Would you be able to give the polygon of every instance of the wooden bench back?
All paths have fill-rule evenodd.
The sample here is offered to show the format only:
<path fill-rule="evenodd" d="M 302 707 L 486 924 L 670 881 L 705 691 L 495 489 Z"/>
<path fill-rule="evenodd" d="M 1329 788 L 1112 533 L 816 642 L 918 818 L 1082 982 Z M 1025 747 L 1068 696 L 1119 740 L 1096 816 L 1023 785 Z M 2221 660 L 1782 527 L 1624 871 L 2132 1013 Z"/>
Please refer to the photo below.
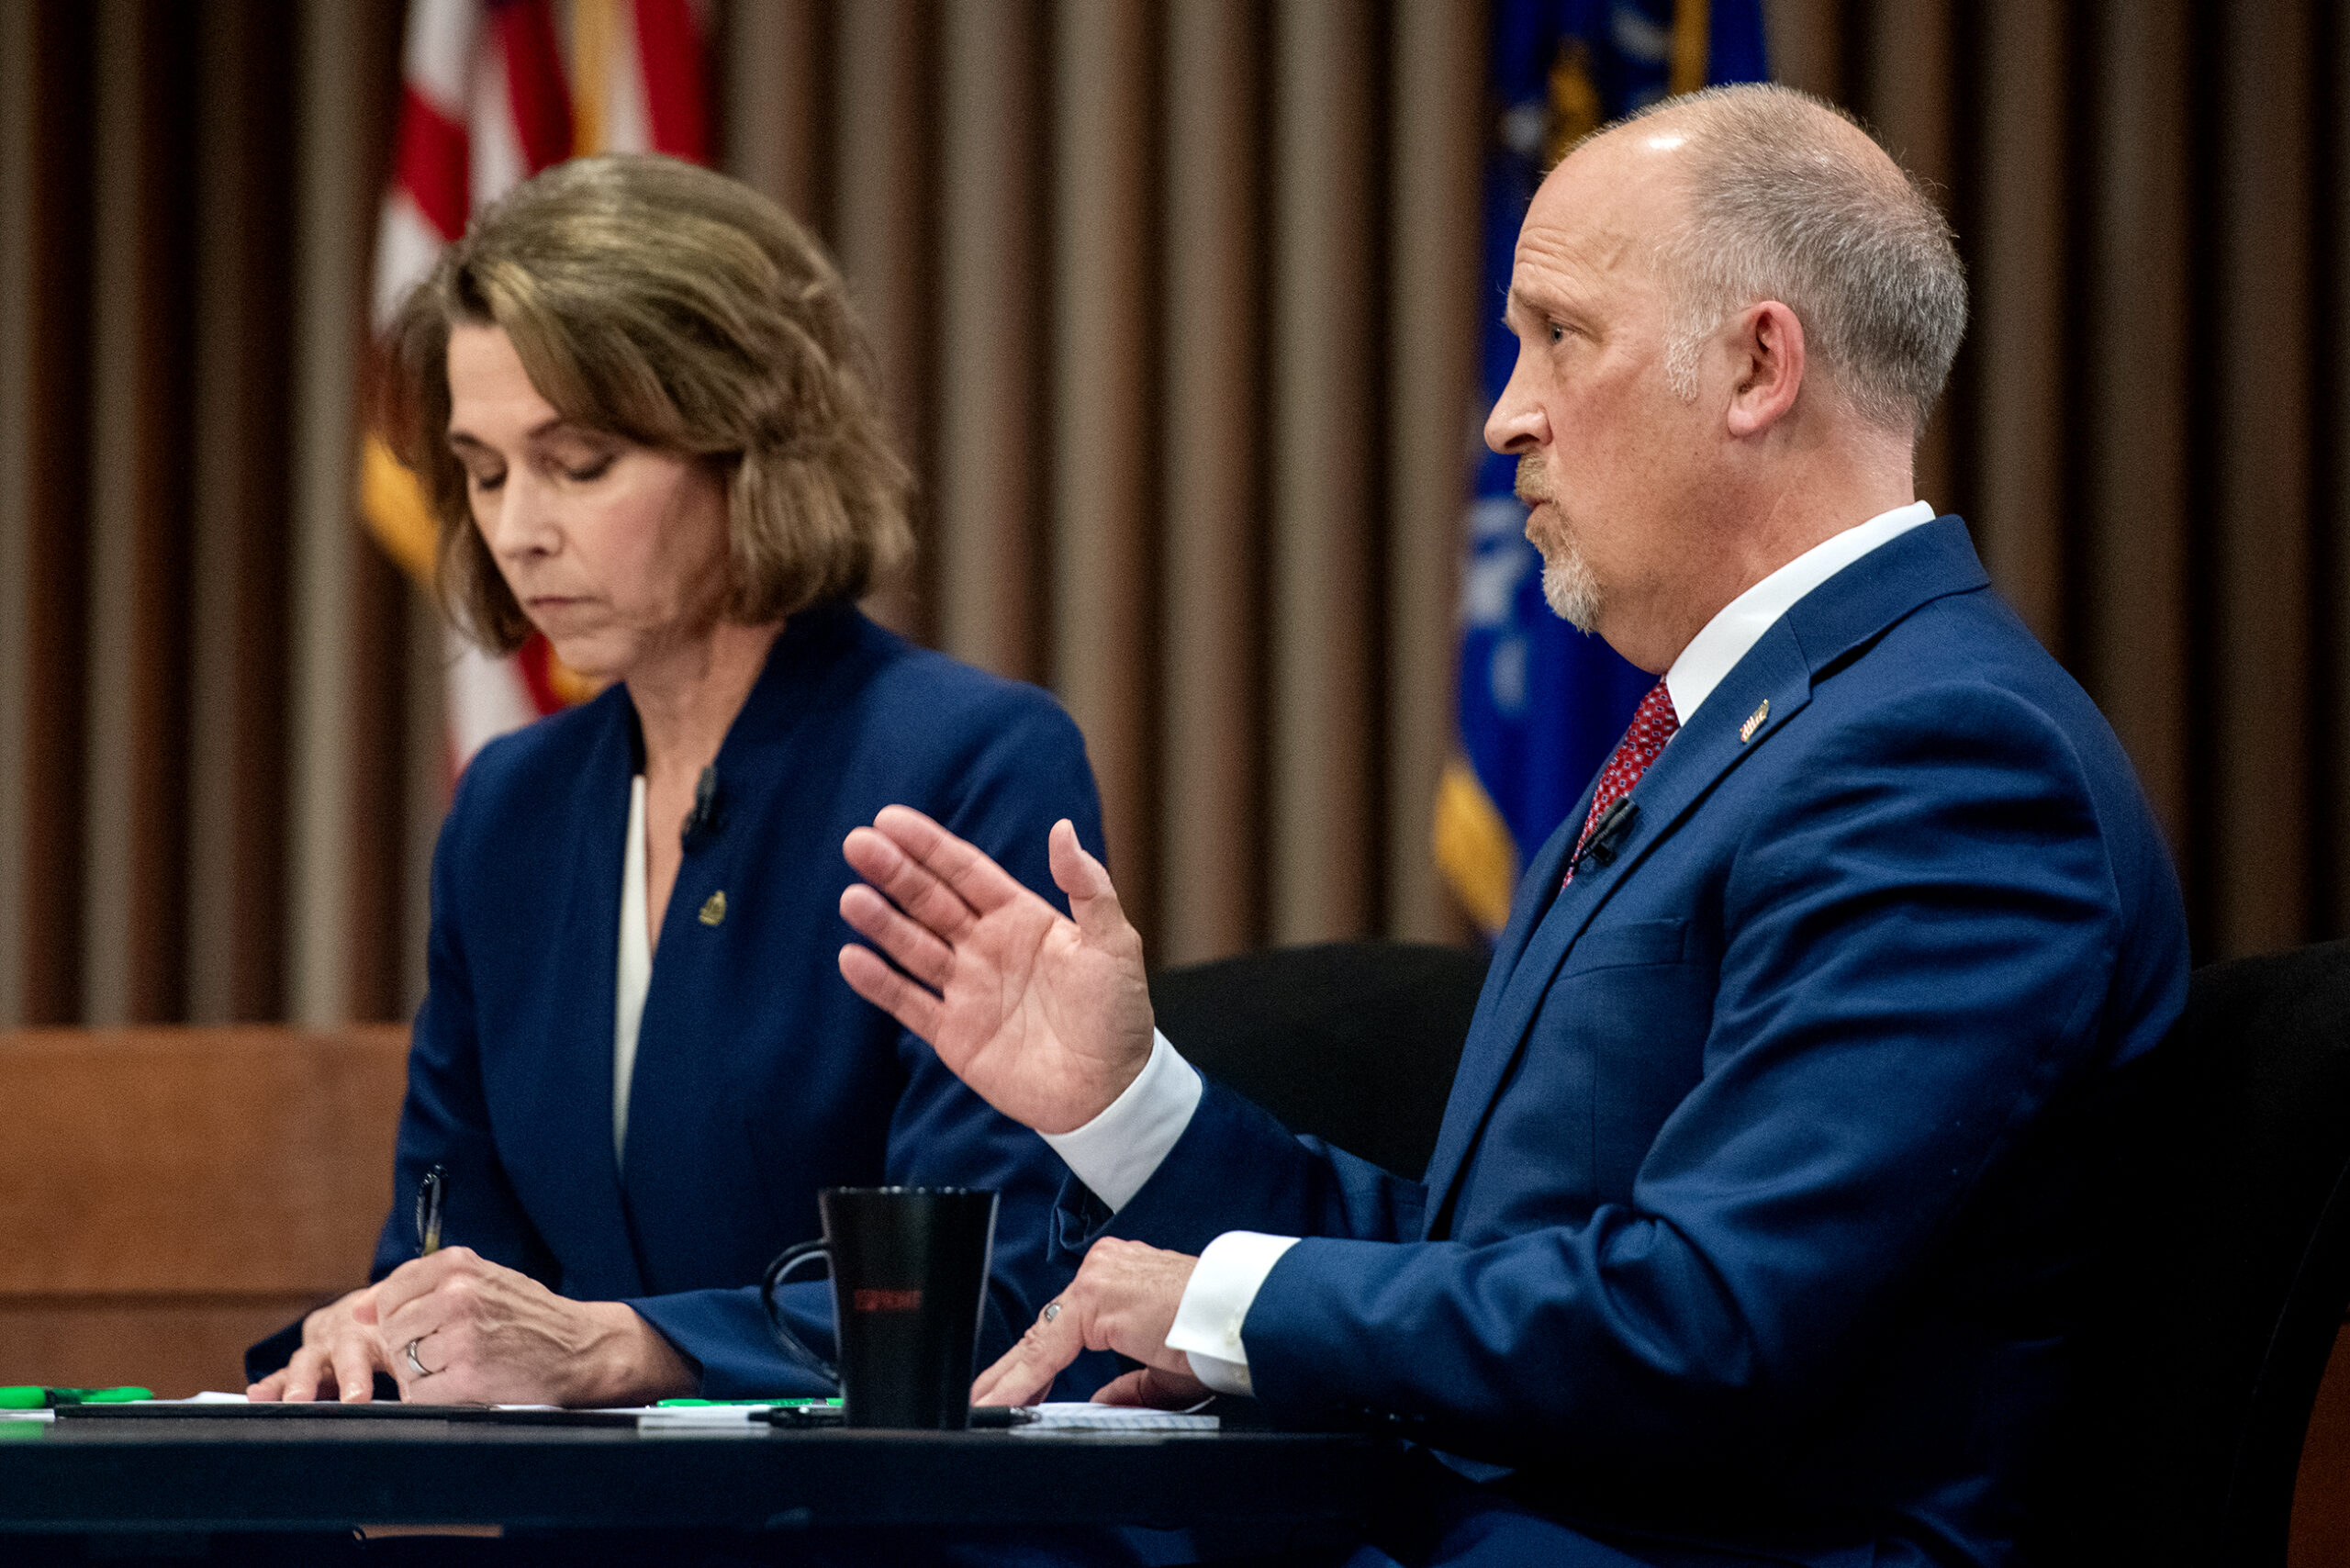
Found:
<path fill-rule="evenodd" d="M 361 1283 L 388 1204 L 393 1141 L 405 1078 L 406 1027 L 379 1025 L 323 1033 L 269 1026 L 0 1032 L 0 1383 L 144 1384 L 171 1394 L 242 1387 L 241 1350 L 322 1299 Z"/>

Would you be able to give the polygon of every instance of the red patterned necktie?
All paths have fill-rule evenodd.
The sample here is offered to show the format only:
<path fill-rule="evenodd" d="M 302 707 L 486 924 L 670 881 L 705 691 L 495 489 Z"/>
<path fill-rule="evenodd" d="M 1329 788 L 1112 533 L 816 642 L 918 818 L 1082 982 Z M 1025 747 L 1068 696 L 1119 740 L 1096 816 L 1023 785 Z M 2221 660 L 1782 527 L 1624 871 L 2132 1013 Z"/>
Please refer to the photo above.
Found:
<path fill-rule="evenodd" d="M 1640 702 L 1626 732 L 1602 771 L 1589 812 L 1577 840 L 1562 886 L 1571 883 L 1580 858 L 1599 818 L 1615 801 L 1630 792 L 1678 728 L 1678 719 L 1665 682 L 1661 679 Z"/>

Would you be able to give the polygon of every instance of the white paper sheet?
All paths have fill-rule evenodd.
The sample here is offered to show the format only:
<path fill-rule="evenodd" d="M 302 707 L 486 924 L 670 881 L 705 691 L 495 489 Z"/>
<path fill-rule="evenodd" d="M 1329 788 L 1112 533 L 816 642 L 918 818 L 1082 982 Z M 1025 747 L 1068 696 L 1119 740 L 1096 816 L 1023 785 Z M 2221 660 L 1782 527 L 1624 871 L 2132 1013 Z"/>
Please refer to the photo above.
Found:
<path fill-rule="evenodd" d="M 1113 1406 L 1086 1402 L 1051 1402 L 1037 1406 L 1038 1420 L 1012 1429 L 1020 1433 L 1091 1430 L 1110 1431 L 1217 1431 L 1221 1421 L 1214 1415 L 1172 1412 L 1145 1407 Z"/>

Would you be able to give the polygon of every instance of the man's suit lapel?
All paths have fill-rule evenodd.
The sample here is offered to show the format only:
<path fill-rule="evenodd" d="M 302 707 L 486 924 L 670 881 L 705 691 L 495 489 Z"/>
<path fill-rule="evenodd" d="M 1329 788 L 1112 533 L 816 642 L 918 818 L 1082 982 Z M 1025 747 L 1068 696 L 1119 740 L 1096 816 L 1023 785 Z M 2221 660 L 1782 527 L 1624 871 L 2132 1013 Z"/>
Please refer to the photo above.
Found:
<path fill-rule="evenodd" d="M 1576 830 L 1588 813 L 1597 781 L 1594 782 L 1539 851 L 1519 884 L 1511 918 L 1497 941 L 1456 1071 L 1439 1134 L 1424 1178 L 1432 1199 L 1449 1187 L 1479 1126 L 1507 1058 L 1497 1018 L 1503 1014 L 1535 938 L 1555 924 L 1550 920 Z M 1432 1220 L 1437 1207 L 1432 1202 L 1426 1211 Z"/>
<path fill-rule="evenodd" d="M 1610 895 L 1684 822 L 1728 771 L 1759 748 L 1809 702 L 1814 677 L 1926 601 L 1988 584 L 1961 521 L 1945 516 L 1900 536 L 1814 590 L 1765 632 L 1659 756 L 1631 795 L 1641 812 L 1621 854 L 1606 868 L 1587 859 L 1562 890 L 1565 860 L 1593 796 L 1586 794 L 1530 868 L 1477 1006 L 1427 1176 L 1426 1233 L 1432 1238 L 1447 1232 L 1455 1189 L 1480 1132 L 1561 964 Z"/>
<path fill-rule="evenodd" d="M 1565 873 L 1565 863 L 1578 827 L 1588 815 L 1598 782 L 1596 775 L 1561 825 L 1537 852 L 1535 859 L 1521 879 L 1511 918 L 1497 942 L 1488 978 L 1497 977 L 1504 981 L 1516 970 L 1557 896 Z"/>
<path fill-rule="evenodd" d="M 1427 1177 L 1430 1233 L 1448 1223 L 1452 1189 L 1557 971 L 1576 941 L 1608 898 L 1684 820 L 1718 778 L 1808 701 L 1810 671 L 1794 640 L 1782 624 L 1770 630 L 1658 756 L 1629 797 L 1640 807 L 1633 830 L 1610 866 L 1587 857 L 1562 889 L 1567 857 L 1589 804 L 1589 794 L 1548 845 L 1529 876 L 1522 913 L 1532 916 L 1521 952 L 1498 986 L 1491 978 L 1475 1014 Z M 1740 728 L 1767 696 L 1766 716 L 1741 739 Z"/>

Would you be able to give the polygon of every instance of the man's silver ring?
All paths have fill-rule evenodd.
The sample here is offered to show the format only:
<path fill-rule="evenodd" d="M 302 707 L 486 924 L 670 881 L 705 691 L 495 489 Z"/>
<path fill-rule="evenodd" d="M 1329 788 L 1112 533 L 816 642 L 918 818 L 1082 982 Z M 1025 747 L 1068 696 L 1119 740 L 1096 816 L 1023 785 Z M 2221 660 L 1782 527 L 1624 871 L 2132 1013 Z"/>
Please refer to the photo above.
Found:
<path fill-rule="evenodd" d="M 404 1352 L 407 1361 L 417 1376 L 420 1378 L 437 1375 L 437 1369 L 428 1369 L 422 1363 L 417 1352 L 420 1340 L 420 1336 L 408 1341 Z"/>
<path fill-rule="evenodd" d="M 1042 1311 L 1041 1317 L 1044 1322 L 1050 1323 L 1057 1319 L 1062 1309 L 1062 1303 L 1057 1299 L 1047 1303 Z M 411 1352 L 414 1348 L 411 1343 Z"/>

